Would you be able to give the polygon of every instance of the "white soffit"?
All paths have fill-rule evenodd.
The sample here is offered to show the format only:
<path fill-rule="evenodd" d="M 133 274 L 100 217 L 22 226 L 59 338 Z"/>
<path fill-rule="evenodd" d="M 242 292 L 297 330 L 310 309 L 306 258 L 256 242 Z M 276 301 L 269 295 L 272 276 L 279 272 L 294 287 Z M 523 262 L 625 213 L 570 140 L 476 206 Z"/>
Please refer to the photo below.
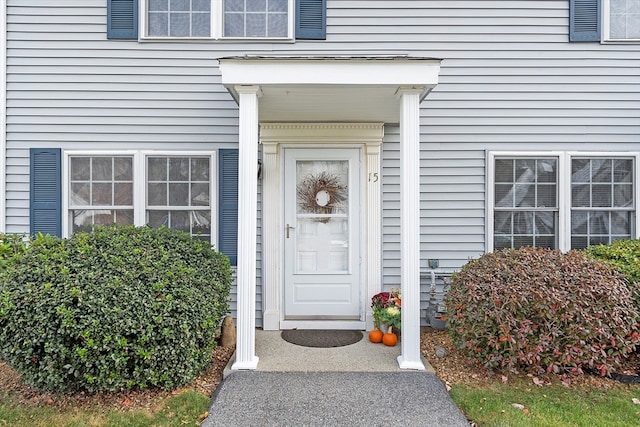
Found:
<path fill-rule="evenodd" d="M 255 85 L 260 87 L 262 95 L 259 101 L 259 121 L 364 121 L 399 122 L 399 100 L 396 94 L 399 88 L 420 88 L 423 92 L 423 98 L 438 82 L 440 60 L 429 58 L 389 57 L 348 58 L 338 57 L 304 57 L 300 58 L 280 57 L 234 57 L 219 59 L 223 83 L 237 101 L 236 86 Z"/>

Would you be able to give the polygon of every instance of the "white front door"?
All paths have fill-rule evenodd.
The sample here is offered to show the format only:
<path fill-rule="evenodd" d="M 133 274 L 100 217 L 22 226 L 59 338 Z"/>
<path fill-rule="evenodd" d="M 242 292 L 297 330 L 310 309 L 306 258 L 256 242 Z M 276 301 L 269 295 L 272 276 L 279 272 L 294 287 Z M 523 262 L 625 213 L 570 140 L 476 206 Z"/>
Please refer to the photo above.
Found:
<path fill-rule="evenodd" d="M 333 149 L 285 149 L 284 201 L 284 320 L 361 320 L 361 300 L 362 290 L 360 276 L 360 217 L 361 205 L 360 150 L 347 148 Z"/>

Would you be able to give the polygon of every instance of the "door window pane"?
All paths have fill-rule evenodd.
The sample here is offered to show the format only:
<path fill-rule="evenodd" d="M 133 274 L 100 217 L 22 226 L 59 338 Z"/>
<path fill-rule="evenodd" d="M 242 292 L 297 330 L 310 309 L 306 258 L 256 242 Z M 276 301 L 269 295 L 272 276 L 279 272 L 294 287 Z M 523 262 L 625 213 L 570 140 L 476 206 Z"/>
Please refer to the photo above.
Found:
<path fill-rule="evenodd" d="M 296 186 L 297 214 L 312 214 L 324 217 L 328 218 L 333 214 L 348 214 L 348 161 L 297 161 L 296 168 Z"/>
<path fill-rule="evenodd" d="M 349 176 L 349 162 L 345 160 L 315 161 L 297 160 L 296 168 L 296 273 L 346 273 L 349 269 L 349 220 L 348 216 L 349 204 L 348 182 Z"/>

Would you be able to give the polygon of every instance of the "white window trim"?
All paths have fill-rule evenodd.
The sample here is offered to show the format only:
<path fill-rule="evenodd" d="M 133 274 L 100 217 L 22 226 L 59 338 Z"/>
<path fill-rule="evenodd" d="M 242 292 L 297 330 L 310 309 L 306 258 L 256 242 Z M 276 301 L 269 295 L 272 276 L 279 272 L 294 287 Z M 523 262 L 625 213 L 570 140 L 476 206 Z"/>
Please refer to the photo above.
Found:
<path fill-rule="evenodd" d="M 640 213 L 638 208 L 640 201 L 640 184 L 637 179 L 640 175 L 640 152 L 603 152 L 581 151 L 489 151 L 487 155 L 486 178 L 486 194 L 485 249 L 487 253 L 494 251 L 494 227 L 493 220 L 495 212 L 495 189 L 494 185 L 495 167 L 495 159 L 503 157 L 508 158 L 527 158 L 554 157 L 558 159 L 558 232 L 558 249 L 563 252 L 569 251 L 571 247 L 571 179 L 570 175 L 571 167 L 571 159 L 575 157 L 602 158 L 624 157 L 634 159 L 634 171 L 636 180 L 635 185 L 633 210 L 635 214 L 635 225 L 633 238 L 640 238 Z"/>
<path fill-rule="evenodd" d="M 604 43 L 640 43 L 640 38 L 628 39 L 616 39 L 610 37 L 610 0 L 602 0 L 601 27 L 602 28 L 601 41 Z"/>
<path fill-rule="evenodd" d="M 139 227 L 146 225 L 146 189 L 147 185 L 146 164 L 147 157 L 152 156 L 175 157 L 186 156 L 206 156 L 210 158 L 210 203 L 211 225 L 211 245 L 218 248 L 218 196 L 219 192 L 218 183 L 217 151 L 191 151 L 183 150 L 179 151 L 129 150 L 118 151 L 108 150 L 64 150 L 62 170 L 63 175 L 62 186 L 62 234 L 65 238 L 70 236 L 69 211 L 69 173 L 70 157 L 91 156 L 133 157 L 133 197 L 134 225 Z"/>
<path fill-rule="evenodd" d="M 295 36 L 295 0 L 288 0 L 288 36 L 284 37 L 225 37 L 223 34 L 223 14 L 223 0 L 211 0 L 211 18 L 210 22 L 211 34 L 209 37 L 176 37 L 148 36 L 147 4 L 149 0 L 139 0 L 139 21 L 140 31 L 138 37 L 139 41 L 205 41 L 217 40 L 244 41 L 258 42 L 262 41 L 271 42 L 277 41 L 290 42 L 294 40 Z"/>

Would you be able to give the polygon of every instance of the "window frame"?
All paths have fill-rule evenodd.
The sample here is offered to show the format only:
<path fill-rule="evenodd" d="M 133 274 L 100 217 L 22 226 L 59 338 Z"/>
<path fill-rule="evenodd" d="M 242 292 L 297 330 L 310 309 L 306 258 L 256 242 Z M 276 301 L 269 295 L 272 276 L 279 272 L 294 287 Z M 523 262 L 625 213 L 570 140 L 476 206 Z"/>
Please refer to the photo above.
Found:
<path fill-rule="evenodd" d="M 70 157 L 133 157 L 133 222 L 135 226 L 146 226 L 147 194 L 147 157 L 210 157 L 210 204 L 209 208 L 211 217 L 211 245 L 218 249 L 218 197 L 219 193 L 218 166 L 217 162 L 218 156 L 217 150 L 178 150 L 172 151 L 166 150 L 70 150 L 63 153 L 62 177 L 62 236 L 69 237 L 71 233 L 71 225 L 69 219 L 69 212 L 71 208 L 69 203 L 71 178 L 70 173 Z"/>
<path fill-rule="evenodd" d="M 575 151 L 487 151 L 486 182 L 485 252 L 494 252 L 494 232 L 495 200 L 495 160 L 503 158 L 511 159 L 516 158 L 526 159 L 531 158 L 549 158 L 556 157 L 558 161 L 557 179 L 558 216 L 557 247 L 562 253 L 571 250 L 571 162 L 573 158 L 586 158 L 590 159 L 605 158 L 628 158 L 633 160 L 634 164 L 633 168 L 634 174 L 633 206 L 631 210 L 635 218 L 632 222 L 631 238 L 640 238 L 640 183 L 638 179 L 640 175 L 640 152 L 624 152 L 620 151 L 610 152 Z"/>
<path fill-rule="evenodd" d="M 289 42 L 295 40 L 295 15 L 296 9 L 295 0 L 287 0 L 288 10 L 287 37 L 230 37 L 224 36 L 224 0 L 211 0 L 211 11 L 210 24 L 211 32 L 208 37 L 183 37 L 161 36 L 149 36 L 148 31 L 149 27 L 147 5 L 150 0 L 140 0 L 138 5 L 139 9 L 139 25 L 141 30 L 139 36 L 139 40 L 144 41 L 186 41 L 184 40 L 197 41 L 225 40 L 234 41 L 264 41 L 268 42 L 281 41 Z"/>
<path fill-rule="evenodd" d="M 610 35 L 611 28 L 610 23 L 610 8 L 611 0 L 602 0 L 602 5 L 601 20 L 602 29 L 601 42 L 606 43 L 640 43 L 640 38 L 626 38 L 622 39 L 618 38 L 612 38 Z"/>

